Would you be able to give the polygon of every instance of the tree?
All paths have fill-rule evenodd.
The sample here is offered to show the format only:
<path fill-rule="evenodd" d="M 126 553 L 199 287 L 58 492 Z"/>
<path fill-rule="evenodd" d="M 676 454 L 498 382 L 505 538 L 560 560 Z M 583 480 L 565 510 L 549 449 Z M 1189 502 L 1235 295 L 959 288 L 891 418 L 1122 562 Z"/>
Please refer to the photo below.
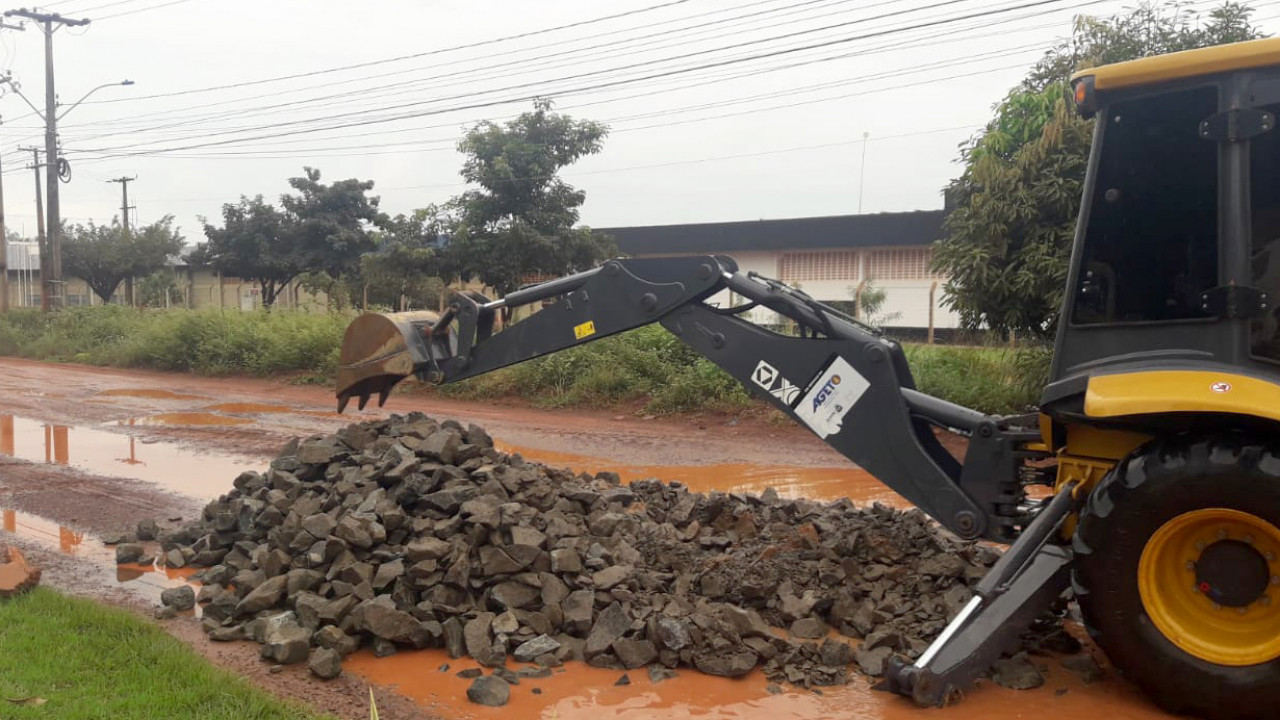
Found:
<path fill-rule="evenodd" d="M 377 210 L 378 198 L 365 194 L 374 187 L 372 181 L 345 180 L 326 185 L 320 182 L 320 171 L 307 167 L 304 176 L 290 179 L 289 183 L 299 194 L 281 196 L 281 210 L 265 202 L 261 196 L 250 198 L 242 196 L 238 203 L 222 206 L 223 226 L 217 227 L 204 220 L 207 242 L 199 245 L 188 258 L 192 263 L 209 266 L 226 274 L 251 280 L 260 286 L 264 307 L 273 306 L 280 292 L 303 273 L 322 273 L 336 280 L 356 268 L 360 255 L 374 247 L 368 227 L 383 222 L 383 215 Z"/>
<path fill-rule="evenodd" d="M 71 226 L 64 231 L 62 247 L 64 270 L 69 275 L 83 279 L 104 303 L 108 302 L 124 279 L 147 276 L 164 267 L 167 261 L 182 251 L 183 238 L 172 226 L 173 216 L 167 216 L 158 221 L 129 233 L 114 219 L 110 225 L 87 224 Z"/>
<path fill-rule="evenodd" d="M 280 291 L 305 269 L 303 257 L 297 242 L 299 235 L 295 230 L 293 220 L 258 196 L 251 199 L 242 196 L 238 204 L 223 204 L 223 227 L 218 228 L 204 220 L 204 231 L 208 242 L 199 244 L 187 259 L 194 265 L 211 267 L 230 276 L 248 279 L 260 286 L 264 306 L 271 307 Z"/>
<path fill-rule="evenodd" d="M 177 274 L 167 269 L 160 269 L 142 278 L 136 284 L 136 291 L 139 296 L 141 305 L 145 307 L 167 307 L 175 295 L 181 297 L 182 285 L 179 284 Z"/>
<path fill-rule="evenodd" d="M 416 210 L 410 216 L 399 215 L 386 221 L 383 232 L 377 237 L 377 251 L 362 256 L 360 266 L 361 289 L 368 288 L 370 302 L 392 306 L 404 311 L 409 306 L 438 308 L 446 284 L 458 277 L 453 255 L 443 251 L 455 223 L 437 206 Z"/>
<path fill-rule="evenodd" d="M 963 326 L 1047 337 L 1053 334 L 1061 304 L 1092 135 L 1093 121 L 1080 118 L 1069 101 L 1069 76 L 1077 70 L 1146 56 L 1257 38 L 1261 33 L 1248 21 L 1252 9 L 1232 1 L 1210 12 L 1206 20 L 1181 5 L 1145 3 L 1116 18 L 1078 17 L 1071 37 L 1048 52 L 995 109 L 995 116 L 981 132 L 960 149 L 964 172 L 945 189 L 947 214 L 943 238 L 935 245 L 934 267 L 948 276 L 942 301 L 958 313 Z"/>
<path fill-rule="evenodd" d="M 556 176 L 561 169 L 600 150 L 608 129 L 600 123 L 576 120 L 555 111 L 549 100 L 536 100 L 532 110 L 503 125 L 483 121 L 468 131 L 458 147 L 467 157 L 461 175 L 467 182 L 480 186 L 455 198 L 449 205 L 459 216 L 447 253 L 461 278 L 475 277 L 501 294 L 509 293 L 531 278 L 560 275 L 592 267 L 617 252 L 611 240 L 576 226 L 585 195 Z"/>

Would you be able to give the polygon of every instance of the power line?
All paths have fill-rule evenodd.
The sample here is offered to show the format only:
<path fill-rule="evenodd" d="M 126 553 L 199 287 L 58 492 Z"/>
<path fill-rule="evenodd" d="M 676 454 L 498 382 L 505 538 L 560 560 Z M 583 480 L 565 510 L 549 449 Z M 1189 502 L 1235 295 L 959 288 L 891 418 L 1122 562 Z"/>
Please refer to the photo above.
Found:
<path fill-rule="evenodd" d="M 125 11 L 100 17 L 97 21 L 102 21 L 149 11 L 155 10 L 189 2 L 192 0 L 173 0 L 161 4 L 135 9 Z"/>
<path fill-rule="evenodd" d="M 846 58 L 887 51 L 926 47 L 978 39 L 995 34 L 1004 35 L 1051 27 L 1053 23 L 969 36 L 963 34 L 975 28 L 989 29 L 1000 24 L 1020 21 L 1033 16 L 1021 16 L 973 26 L 939 39 L 931 39 L 925 42 L 913 41 L 904 44 L 900 42 L 881 45 L 818 60 Z M 567 105 L 564 109 L 574 109 L 618 102 L 748 77 L 804 66 L 816 61 L 811 59 L 745 72 L 735 70 L 728 74 L 710 75 L 696 81 L 676 86 L 662 87 L 667 83 L 661 83 L 657 89 L 625 96 Z M 407 132 L 417 132 L 423 130 L 457 126 L 455 122 L 434 125 L 420 126 L 361 133 L 345 133 L 342 139 Z M 284 145 L 312 141 L 308 137 L 281 141 Z M 956 62 L 971 60 L 978 56 L 966 56 L 952 60 Z M 632 118 L 609 118 L 604 122 L 611 123 Z M 684 112 L 684 108 L 659 113 Z M 849 84 L 849 80 L 836 82 L 836 84 Z M 87 140 L 102 136 L 90 136 Z M 821 86 L 807 86 L 813 88 Z"/>
<path fill-rule="evenodd" d="M 136 132 L 147 132 L 162 129 L 168 129 L 193 124 L 202 124 L 209 121 L 229 117 L 237 117 L 260 114 L 264 111 L 275 109 L 296 110 L 301 105 L 306 105 L 322 100 L 342 97 L 344 102 L 349 98 L 379 90 L 403 85 L 403 82 L 391 85 L 377 86 L 352 93 L 346 93 L 292 101 L 259 107 L 233 110 L 215 114 L 211 116 L 197 116 L 192 119 L 180 120 L 167 124 L 142 129 L 124 130 L 92 136 L 89 139 Z M 547 67 L 536 62 L 559 55 L 578 51 L 571 50 L 532 58 L 526 58 L 483 68 L 432 76 L 414 82 L 425 82 L 429 80 L 456 77 L 463 78 L 457 82 L 444 84 L 445 87 L 465 83 L 471 83 L 479 79 L 493 79 L 491 78 L 477 78 L 471 75 L 475 72 L 504 67 L 513 63 L 520 64 L 528 64 L 533 68 L 515 75 L 544 71 Z M 642 36 L 624 41 L 631 42 L 646 39 L 650 37 L 663 35 L 663 33 L 657 33 L 653 35 Z M 831 0 L 809 0 L 799 5 L 810 5 L 816 2 L 831 2 Z M 602 56 L 596 56 L 585 59 L 590 62 L 598 62 Z M 890 4 L 903 0 L 891 0 L 871 6 Z M 719 23 L 731 21 L 739 18 L 731 18 L 714 22 Z M 493 77 L 510 77 L 510 73 L 504 73 Z M 948 0 L 952 3 L 970 1 L 968 0 Z M 315 119 L 318 121 L 328 119 L 331 115 Z M 681 32 L 691 28 L 682 28 L 674 32 Z M 603 57 L 617 56 L 615 54 L 605 54 Z M 659 62 L 667 62 L 669 59 L 659 59 Z M 565 78 L 558 78 L 550 81 L 558 81 Z M 847 0 L 837 0 L 842 3 Z M 460 62 L 473 62 L 471 60 Z M 867 18 L 870 20 L 879 18 Z M 538 82 L 550 82 L 545 80 Z M 736 35 L 741 33 L 730 33 Z M 598 46 L 589 46 L 593 48 Z"/>
<path fill-rule="evenodd" d="M 606 48 L 616 49 L 621 45 L 626 45 L 657 37 L 672 41 L 686 32 L 729 23 L 738 24 L 745 20 L 755 22 L 763 20 L 761 16 L 775 14 L 790 15 L 816 4 L 842 5 L 856 0 L 807 0 L 796 4 L 746 14 L 648 34 L 530 57 L 511 59 L 492 65 L 406 81 L 368 87 L 353 91 L 320 96 L 270 105 L 234 110 L 211 115 L 194 116 L 196 120 L 224 117 L 277 108 L 294 108 L 302 104 L 310 104 L 322 100 L 337 98 L 348 99 L 357 96 L 373 94 L 385 89 L 404 88 L 433 80 L 455 77 L 464 77 L 460 82 L 471 82 L 478 79 L 472 74 L 514 66 L 531 65 L 530 69 L 517 74 L 544 71 L 550 67 L 540 61 Z M 228 104 L 264 98 L 278 99 L 281 95 L 364 81 L 373 78 L 384 78 L 394 75 L 420 72 L 425 68 L 411 68 L 404 70 L 368 75 L 290 90 L 279 91 L 218 102 L 135 115 L 126 119 L 129 123 L 143 118 L 208 107 L 224 108 Z M 659 49 L 671 45 L 659 46 L 648 45 L 629 52 L 596 54 L 584 59 L 590 62 L 597 62 L 604 57 L 614 57 Z M 687 18 L 667 20 L 638 27 L 612 31 L 596 35 L 592 39 L 670 24 Z M 509 57 L 511 53 L 499 54 L 446 62 L 431 69 L 480 61 L 493 57 Z M 511 51 L 521 53 L 548 47 L 560 47 L 565 43 L 557 42 Z M 868 7 L 897 3 L 904 0 L 888 0 Z M 803 18 L 781 24 L 791 24 L 815 18 Z M 511 75 L 507 72 L 490 77 L 503 77 Z M 755 2 L 741 7 L 747 7 L 763 4 Z M 868 8 L 854 8 L 861 11 Z M 763 0 L 767 3 L 776 0 Z M 703 16 L 715 13 L 702 13 Z M 126 98 L 130 100 L 141 98 Z"/>
<path fill-rule="evenodd" d="M 602 121 L 608 124 L 637 120 L 647 120 L 671 115 L 748 103 L 828 89 L 921 73 L 953 66 L 956 60 L 946 59 L 894 71 L 759 94 L 751 96 L 608 119 Z M 282 153 L 293 153 L 304 156 L 343 150 L 367 150 L 409 146 L 446 145 L 422 152 L 451 150 L 459 138 L 452 136 L 426 140 L 329 147 L 287 148 L 265 148 L 204 154 L 178 156 L 185 158 L 207 158 L 260 155 L 278 157 L 293 157 Z M 821 98 L 774 107 L 754 108 L 744 111 L 752 113 L 816 103 L 847 97 L 895 90 L 1021 67 L 1017 64 L 903 84 L 829 98 Z M 1033 43 L 965 58 L 968 62 L 995 59 L 1042 48 L 1041 43 Z M 686 121 L 653 124 L 635 128 L 623 128 L 613 132 L 623 132 L 682 124 L 721 117 L 715 116 Z M 83 153 L 100 153 L 102 157 L 129 156 L 128 152 L 118 155 L 99 150 L 87 149 Z M 350 153 L 342 156 L 369 154 L 376 153 Z"/>
<path fill-rule="evenodd" d="M 792 54 L 800 51 L 835 46 L 866 39 L 890 35 L 904 31 L 938 26 L 954 22 L 1005 13 L 1015 10 L 1058 4 L 1064 0 L 1036 0 L 1018 5 L 976 12 L 961 16 L 927 21 L 911 26 L 877 30 L 858 35 L 826 40 L 802 46 L 770 51 L 731 59 L 709 61 L 704 64 L 658 71 L 642 77 L 602 81 L 598 83 L 574 88 L 548 89 L 526 95 L 483 101 L 452 107 L 408 112 L 390 116 L 357 119 L 323 128 L 301 128 L 254 137 L 210 141 L 181 146 L 155 149 L 138 153 L 169 152 L 217 146 L 264 138 L 279 137 L 428 116 L 452 111 L 475 109 L 531 100 L 547 94 L 563 96 L 634 83 L 639 81 L 684 74 L 697 70 L 728 66 L 744 62 Z M 706 54 L 714 51 L 706 50 L 669 58 L 638 63 L 623 67 L 584 73 L 539 83 L 524 83 L 491 90 L 396 105 L 380 109 L 386 111 L 403 109 L 447 100 L 462 99 L 509 90 L 531 89 L 547 83 L 582 78 Z M 262 130 L 310 124 L 316 121 L 311 119 L 284 122 L 249 129 Z M 110 149 L 120 150 L 157 144 L 165 141 L 154 140 L 118 146 Z M 329 119 L 353 118 L 368 114 L 369 110 L 336 114 Z M 207 137 L 235 134 L 245 131 L 219 131 L 206 133 Z M 761 42 L 750 41 L 718 49 L 731 49 Z M 1076 5 L 1082 7 L 1097 4 L 1108 0 L 1093 0 Z M 941 5 L 948 5 L 965 0 L 945 0 Z M 781 37 L 788 37 L 800 33 L 791 33 Z M 836 28 L 851 23 L 840 23 Z"/>
<path fill-rule="evenodd" d="M 130 98 L 130 100 L 140 100 L 187 95 L 270 83 L 374 66 L 381 64 L 425 57 L 525 38 L 593 24 L 649 12 L 686 3 L 691 0 L 669 0 L 660 4 L 547 28 L 531 31 L 429 51 L 400 56 L 374 61 L 369 61 L 319 70 L 207 87 Z M 115 102 L 110 99 L 99 102 Z"/>

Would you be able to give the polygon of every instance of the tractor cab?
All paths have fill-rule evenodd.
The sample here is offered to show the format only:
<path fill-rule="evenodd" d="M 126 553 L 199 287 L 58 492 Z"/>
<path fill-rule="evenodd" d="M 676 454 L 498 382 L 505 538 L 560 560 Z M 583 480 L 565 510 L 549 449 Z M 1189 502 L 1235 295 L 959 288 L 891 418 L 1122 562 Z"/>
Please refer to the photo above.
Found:
<path fill-rule="evenodd" d="M 1097 121 L 1057 342 L 1052 377 L 1044 398 L 1046 405 L 1081 392 L 1091 376 L 1170 370 L 1210 371 L 1280 382 L 1280 322 L 1275 300 L 1280 298 L 1280 148 L 1274 122 L 1280 111 L 1280 40 L 1268 39 L 1138 60 L 1081 72 L 1072 80 L 1077 108 Z"/>

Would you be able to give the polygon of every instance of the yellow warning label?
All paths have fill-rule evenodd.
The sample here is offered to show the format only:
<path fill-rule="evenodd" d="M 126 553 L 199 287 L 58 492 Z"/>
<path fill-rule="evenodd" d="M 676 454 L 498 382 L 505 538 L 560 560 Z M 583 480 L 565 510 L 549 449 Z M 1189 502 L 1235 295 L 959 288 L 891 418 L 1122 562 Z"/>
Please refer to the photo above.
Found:
<path fill-rule="evenodd" d="M 574 327 L 574 333 L 577 340 L 581 340 L 596 334 L 596 329 L 592 320 Z"/>

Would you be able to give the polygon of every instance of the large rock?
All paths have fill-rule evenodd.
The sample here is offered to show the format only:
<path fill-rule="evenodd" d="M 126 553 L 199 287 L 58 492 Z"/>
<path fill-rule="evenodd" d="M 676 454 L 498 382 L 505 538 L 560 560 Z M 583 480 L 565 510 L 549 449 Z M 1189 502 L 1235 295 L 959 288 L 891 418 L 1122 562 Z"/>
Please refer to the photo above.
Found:
<path fill-rule="evenodd" d="M 196 595 L 194 589 L 189 585 L 184 585 L 177 587 L 164 590 L 161 594 L 161 603 L 165 606 L 173 608 L 176 611 L 182 611 L 191 610 L 196 605 Z"/>
<path fill-rule="evenodd" d="M 608 650 L 613 643 L 620 638 L 630 629 L 631 621 L 624 611 L 619 603 L 615 601 L 599 614 L 592 627 L 587 637 L 584 652 L 588 660 L 595 656 Z"/>
<path fill-rule="evenodd" d="M 500 664 L 505 657 L 505 653 L 500 654 L 500 648 L 495 648 L 490 632 L 493 621 L 495 617 L 494 613 L 485 612 L 480 614 L 465 624 L 463 631 L 465 647 L 468 655 L 482 664 L 490 666 Z"/>
<path fill-rule="evenodd" d="M 269 579 L 258 585 L 240 600 L 235 609 L 235 615 L 249 615 L 268 609 L 276 605 L 283 597 L 287 589 L 288 575 L 281 575 Z"/>
<path fill-rule="evenodd" d="M 622 664 L 628 669 L 634 669 L 650 664 L 657 656 L 657 650 L 650 640 L 636 640 L 620 639 L 613 642 L 611 648 Z"/>
<path fill-rule="evenodd" d="M 587 590 L 578 590 L 569 594 L 562 603 L 562 611 L 566 628 L 571 634 L 581 637 L 586 635 L 592 626 L 592 615 L 594 600 L 594 592 Z"/>
<path fill-rule="evenodd" d="M 755 668 L 758 660 L 757 654 L 751 649 L 744 647 L 730 648 L 724 651 L 706 650 L 698 650 L 693 653 L 694 664 L 700 671 L 712 675 L 727 677 L 739 677 L 747 674 Z"/>
<path fill-rule="evenodd" d="M 467 689 L 467 697 L 471 702 L 482 705 L 497 707 L 506 705 L 510 697 L 510 687 L 507 681 L 495 675 L 477 677 Z"/>
<path fill-rule="evenodd" d="M 426 646 L 429 636 L 418 619 L 412 615 L 397 609 L 389 596 L 383 595 L 362 603 L 353 611 L 359 615 L 361 628 L 376 637 L 385 639 L 395 643 L 412 645 L 419 648 Z"/>
<path fill-rule="evenodd" d="M 674 651 L 679 651 L 691 645 L 691 639 L 688 628 L 682 620 L 666 616 L 660 616 L 654 622 L 657 638 L 664 647 Z"/>
<path fill-rule="evenodd" d="M 860 646 L 854 653 L 854 659 L 863 673 L 870 676 L 877 677 L 883 674 L 886 662 L 893 653 L 892 649 L 888 647 L 879 647 L 870 649 Z"/>
<path fill-rule="evenodd" d="M 1017 690 L 1033 689 L 1042 686 L 1045 681 L 1043 676 L 1037 667 L 1029 661 L 1025 654 L 1020 653 L 1015 656 L 998 660 L 994 663 L 992 670 L 992 678 L 995 683 L 1004 687 Z"/>
<path fill-rule="evenodd" d="M 322 679 L 331 679 L 337 677 L 341 672 L 341 661 L 342 657 L 337 649 L 320 647 L 313 650 L 308 661 L 308 667 L 311 673 Z"/>
<path fill-rule="evenodd" d="M 561 643 L 548 635 L 543 634 L 525 642 L 516 647 L 513 653 L 513 658 L 520 662 L 533 662 L 540 656 L 554 652 L 560 648 Z"/>
<path fill-rule="evenodd" d="M 135 543 L 122 543 L 116 546 L 116 562 L 120 564 L 138 562 L 144 555 L 146 550 L 143 545 Z"/>
<path fill-rule="evenodd" d="M 439 561 L 451 553 L 452 546 L 447 542 L 430 536 L 416 538 L 409 542 L 405 549 L 407 557 L 410 563 L 417 563 L 427 559 Z"/>
<path fill-rule="evenodd" d="M 296 625 L 284 625 L 272 629 L 266 634 L 261 653 L 264 658 L 271 660 L 282 665 L 286 665 L 304 662 L 308 660 L 310 641 L 310 634 L 307 630 Z"/>

